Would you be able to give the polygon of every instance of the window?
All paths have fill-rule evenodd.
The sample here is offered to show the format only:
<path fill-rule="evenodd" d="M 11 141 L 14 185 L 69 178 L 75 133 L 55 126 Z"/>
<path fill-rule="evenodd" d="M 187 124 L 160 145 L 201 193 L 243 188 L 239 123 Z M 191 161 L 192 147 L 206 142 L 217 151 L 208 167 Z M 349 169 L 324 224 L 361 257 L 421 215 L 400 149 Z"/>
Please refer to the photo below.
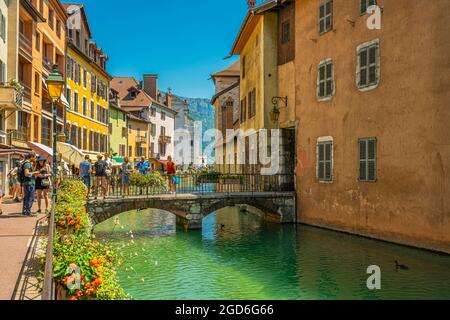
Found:
<path fill-rule="evenodd" d="M 136 91 L 132 90 L 131 92 L 130 90 L 130 98 L 135 99 L 137 95 Z"/>
<path fill-rule="evenodd" d="M 288 21 L 282 23 L 282 43 L 285 43 L 290 42 L 291 38 L 291 31 L 290 20 L 286 20 Z"/>
<path fill-rule="evenodd" d="M 94 101 L 91 101 L 90 104 L 90 118 L 93 119 L 94 119 L 95 115 L 95 108 Z"/>
<path fill-rule="evenodd" d="M 39 74 L 37 73 L 35 73 L 34 76 L 34 90 L 35 88 L 34 92 L 36 95 L 40 95 L 40 86 L 41 78 Z"/>
<path fill-rule="evenodd" d="M 88 139 L 87 128 L 83 128 L 83 144 L 82 148 L 83 150 L 87 150 L 88 148 Z"/>
<path fill-rule="evenodd" d="M 375 182 L 377 178 L 377 173 L 376 175 L 377 167 L 376 163 L 377 145 L 377 140 L 374 138 L 364 138 L 359 140 L 359 157 L 360 169 L 359 180 L 366 182 Z"/>
<path fill-rule="evenodd" d="M 248 98 L 249 110 L 249 119 L 254 117 L 256 112 L 256 89 L 253 89 L 249 94 Z"/>
<path fill-rule="evenodd" d="M 161 126 L 160 129 L 160 134 L 161 136 L 165 136 L 166 134 L 166 128 L 163 126 Z"/>
<path fill-rule="evenodd" d="M 156 124 L 153 124 L 152 122 L 151 127 L 151 135 L 154 137 L 156 134 Z"/>
<path fill-rule="evenodd" d="M 360 0 L 360 14 L 363 15 L 367 13 L 367 9 L 371 6 L 376 5 L 376 0 Z"/>
<path fill-rule="evenodd" d="M 2 61 L 0 59 L 0 83 L 2 83 L 6 81 L 6 64 Z"/>
<path fill-rule="evenodd" d="M 380 70 L 379 66 L 380 62 L 379 55 L 379 43 L 377 39 L 375 41 L 362 45 L 358 47 L 358 54 L 357 77 L 357 85 L 359 89 L 372 88 L 378 85 L 379 81 L 379 74 Z"/>
<path fill-rule="evenodd" d="M 97 104 L 96 111 L 96 120 L 99 121 L 100 121 L 100 117 L 101 109 L 99 104 Z"/>
<path fill-rule="evenodd" d="M 83 97 L 83 103 L 82 101 L 83 105 L 83 115 L 87 116 L 87 101 L 86 97 Z"/>
<path fill-rule="evenodd" d="M 165 120 L 165 116 L 166 116 L 165 112 L 161 112 L 161 120 L 165 121 L 163 120 Z"/>
<path fill-rule="evenodd" d="M 58 38 L 61 38 L 61 22 L 62 21 L 58 20 L 56 22 L 56 33 Z"/>
<path fill-rule="evenodd" d="M 318 70 L 317 93 L 318 100 L 330 98 L 334 92 L 333 69 L 333 64 L 331 60 L 327 60 L 320 63 Z"/>
<path fill-rule="evenodd" d="M 48 17 L 48 23 L 51 29 L 54 29 L 54 11 L 50 9 L 49 8 Z"/>
<path fill-rule="evenodd" d="M 156 116 L 156 108 L 152 107 L 151 110 L 151 116 L 154 117 Z"/>
<path fill-rule="evenodd" d="M 35 48 L 39 53 L 40 51 L 41 42 L 40 37 L 40 33 L 36 31 L 35 36 Z"/>
<path fill-rule="evenodd" d="M 332 181 L 333 159 L 332 160 L 333 146 L 333 141 L 319 139 L 317 146 L 317 177 L 319 181 Z"/>
<path fill-rule="evenodd" d="M 246 59 L 245 55 L 242 59 L 242 79 L 245 79 L 246 71 Z"/>
<path fill-rule="evenodd" d="M 66 96 L 68 104 L 69 104 L 69 108 L 71 108 L 72 104 L 71 103 L 71 90 L 72 89 L 68 88 L 66 90 Z"/>
<path fill-rule="evenodd" d="M 246 97 L 244 97 L 242 101 L 241 99 L 241 113 L 240 111 L 241 117 L 241 121 L 242 123 L 246 121 Z"/>
<path fill-rule="evenodd" d="M 319 33 L 322 34 L 327 32 L 331 30 L 333 25 L 333 20 L 332 22 L 333 14 L 333 0 L 323 0 L 321 5 L 319 7 Z"/>
<path fill-rule="evenodd" d="M 74 111 L 77 112 L 78 112 L 78 105 L 79 103 L 78 98 L 78 94 L 76 91 L 74 94 Z"/>
<path fill-rule="evenodd" d="M 87 72 L 84 68 L 83 73 L 83 87 L 86 88 L 87 88 Z"/>
<path fill-rule="evenodd" d="M 129 157 L 133 157 L 132 150 L 132 146 L 129 146 L 128 151 L 128 155 Z"/>
<path fill-rule="evenodd" d="M 2 12 L 0 10 L 0 37 L 5 43 L 6 41 L 6 19 Z"/>

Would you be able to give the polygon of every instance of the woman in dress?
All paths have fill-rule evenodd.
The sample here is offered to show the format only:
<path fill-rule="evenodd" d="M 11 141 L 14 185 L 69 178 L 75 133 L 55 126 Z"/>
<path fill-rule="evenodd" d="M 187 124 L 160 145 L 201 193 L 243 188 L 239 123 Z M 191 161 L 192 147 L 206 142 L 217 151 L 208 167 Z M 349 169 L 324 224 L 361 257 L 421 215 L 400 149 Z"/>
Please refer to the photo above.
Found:
<path fill-rule="evenodd" d="M 122 189 L 123 195 L 129 195 L 130 193 L 130 178 L 129 176 L 133 169 L 130 163 L 129 162 L 129 158 L 127 157 L 124 158 L 124 162 L 122 165 L 122 185 L 123 191 Z"/>
<path fill-rule="evenodd" d="M 41 202 L 42 198 L 44 198 L 46 210 L 46 213 L 48 213 L 49 204 L 48 193 L 51 183 L 50 179 L 51 175 L 51 170 L 50 166 L 45 158 L 41 156 L 38 160 L 36 166 L 36 171 L 40 171 L 36 178 L 36 187 L 38 207 L 38 212 L 36 213 L 41 213 Z"/>

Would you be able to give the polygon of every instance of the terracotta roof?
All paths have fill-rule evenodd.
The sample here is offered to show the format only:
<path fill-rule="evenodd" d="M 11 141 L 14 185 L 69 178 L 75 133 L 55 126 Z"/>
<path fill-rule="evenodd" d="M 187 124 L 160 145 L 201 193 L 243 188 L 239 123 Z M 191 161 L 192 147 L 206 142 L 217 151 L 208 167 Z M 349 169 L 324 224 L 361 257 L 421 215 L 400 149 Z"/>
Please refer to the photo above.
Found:
<path fill-rule="evenodd" d="M 240 76 L 240 59 L 233 63 L 233 64 L 222 70 L 211 74 L 211 77 L 216 77 L 223 76 L 227 77 L 228 76 Z"/>
<path fill-rule="evenodd" d="M 132 77 L 117 77 L 112 79 L 110 84 L 112 88 L 118 92 L 119 100 L 120 98 L 120 103 L 123 108 L 130 107 L 146 107 L 150 106 L 153 101 L 139 86 L 139 82 Z M 130 97 L 129 89 L 134 87 L 138 93 L 135 99 Z"/>
<path fill-rule="evenodd" d="M 132 120 L 134 120 L 147 123 L 152 123 L 146 120 L 135 116 L 129 113 L 127 113 L 127 117 Z"/>

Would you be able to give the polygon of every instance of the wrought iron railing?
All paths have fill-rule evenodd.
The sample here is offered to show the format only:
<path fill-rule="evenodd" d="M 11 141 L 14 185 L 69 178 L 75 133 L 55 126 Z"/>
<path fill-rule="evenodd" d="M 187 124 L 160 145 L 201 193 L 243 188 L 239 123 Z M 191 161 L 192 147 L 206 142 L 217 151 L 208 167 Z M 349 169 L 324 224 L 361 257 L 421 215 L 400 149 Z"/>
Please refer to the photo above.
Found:
<path fill-rule="evenodd" d="M 14 131 L 12 136 L 13 138 L 13 139 L 24 142 L 28 141 L 28 129 L 27 127 L 19 126 L 17 130 Z"/>
<path fill-rule="evenodd" d="M 210 194 L 221 193 L 225 194 L 234 193 L 280 192 L 295 192 L 294 175 L 290 174 L 264 175 L 248 174 L 231 174 L 209 173 L 194 173 L 170 175 L 164 174 L 162 176 L 169 188 L 161 187 L 160 185 L 132 184 L 124 185 L 122 179 L 122 174 L 113 173 L 108 179 L 107 196 L 112 197 L 141 196 L 147 196 L 171 194 Z M 101 182 L 99 178 L 96 182 L 96 177 L 92 176 L 91 181 L 92 188 L 90 198 L 95 198 L 95 196 L 102 196 Z"/>
<path fill-rule="evenodd" d="M 55 288 L 53 278 L 53 244 L 55 233 L 55 218 L 54 205 L 52 205 L 51 211 L 48 224 L 48 240 L 46 252 L 46 257 L 44 271 L 44 278 L 42 292 L 41 296 L 41 300 L 55 300 Z M 52 202 L 53 204 L 56 202 L 54 197 Z"/>

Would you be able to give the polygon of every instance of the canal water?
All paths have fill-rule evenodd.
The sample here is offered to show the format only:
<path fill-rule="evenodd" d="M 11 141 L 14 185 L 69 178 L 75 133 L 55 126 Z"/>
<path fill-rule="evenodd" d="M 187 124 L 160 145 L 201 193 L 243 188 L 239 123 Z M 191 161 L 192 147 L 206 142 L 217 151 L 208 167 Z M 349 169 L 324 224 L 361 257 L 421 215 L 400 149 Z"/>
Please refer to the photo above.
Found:
<path fill-rule="evenodd" d="M 239 212 L 238 208 L 226 208 L 204 218 L 202 231 L 185 232 L 176 228 L 175 215 L 157 210 L 124 213 L 97 226 L 94 231 L 98 238 L 113 245 L 123 254 L 125 262 L 119 271 L 121 284 L 134 299 L 276 299 L 450 299 L 450 256 L 438 254 L 307 226 L 279 225 L 267 223 L 252 214 Z M 381 290 L 371 291 L 367 288 L 367 267 L 375 264 L 381 268 Z M 394 260 L 407 266 L 409 270 L 396 269 Z M 217 226 L 225 225 L 223 231 Z"/>

